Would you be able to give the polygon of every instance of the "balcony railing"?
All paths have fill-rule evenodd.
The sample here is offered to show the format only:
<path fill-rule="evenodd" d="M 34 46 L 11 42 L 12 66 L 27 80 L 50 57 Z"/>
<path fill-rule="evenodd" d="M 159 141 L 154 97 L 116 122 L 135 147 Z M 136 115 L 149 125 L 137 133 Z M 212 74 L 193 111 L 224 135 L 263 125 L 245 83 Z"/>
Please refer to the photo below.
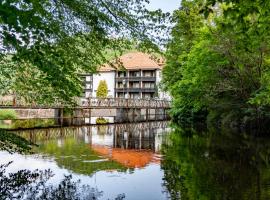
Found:
<path fill-rule="evenodd" d="M 156 76 L 150 77 L 152 76 L 141 76 L 139 77 L 116 77 L 116 81 L 118 82 L 122 82 L 123 80 L 130 81 L 152 81 L 150 82 L 156 81 Z"/>
<path fill-rule="evenodd" d="M 138 93 L 143 92 L 155 93 L 156 91 L 156 89 L 154 88 L 148 87 L 150 88 L 118 88 L 114 89 L 117 91 L 115 92 L 121 92 L 119 93 L 124 92 L 134 92 Z"/>
<path fill-rule="evenodd" d="M 140 80 L 145 81 L 149 81 L 153 82 L 156 81 L 156 77 L 155 76 L 153 77 L 142 77 L 142 79 Z"/>
<path fill-rule="evenodd" d="M 84 99 L 78 98 L 78 100 L 77 105 L 74 105 L 74 108 L 90 109 L 93 108 L 128 108 L 130 107 L 135 108 L 133 107 L 142 108 L 166 108 L 166 109 L 171 107 L 171 102 L 166 100 L 150 99 L 136 99 L 114 98 L 93 98 L 89 97 L 91 98 L 82 98 Z M 7 108 L 34 109 L 57 109 L 67 107 L 69 106 L 56 101 L 54 104 L 42 104 L 28 103 L 21 101 L 16 101 L 16 103 L 9 101 L 0 101 L 0 107 L 3 108 Z"/>

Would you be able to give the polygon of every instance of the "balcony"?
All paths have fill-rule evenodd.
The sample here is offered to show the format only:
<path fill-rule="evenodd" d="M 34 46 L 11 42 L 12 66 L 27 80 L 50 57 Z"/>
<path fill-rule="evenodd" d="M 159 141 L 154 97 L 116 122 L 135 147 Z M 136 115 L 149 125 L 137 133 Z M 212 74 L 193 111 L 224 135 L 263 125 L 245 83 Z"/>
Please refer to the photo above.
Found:
<path fill-rule="evenodd" d="M 141 92 L 148 93 L 155 93 L 156 91 L 156 89 L 152 87 L 146 88 L 148 87 L 143 87 L 145 88 L 141 88 Z"/>
<path fill-rule="evenodd" d="M 149 93 L 155 93 L 156 91 L 156 89 L 154 88 L 148 87 L 150 88 L 135 88 L 137 87 L 131 88 L 121 88 L 119 87 L 114 89 L 116 90 L 114 91 L 119 92 L 127 92 L 138 93 L 142 92 Z"/>
<path fill-rule="evenodd" d="M 132 76 L 134 77 L 116 77 L 116 81 L 118 82 L 122 82 L 123 80 L 130 81 L 136 81 L 134 82 L 138 81 L 151 82 L 155 82 L 156 80 L 156 76 L 142 76 L 138 77 Z"/>
<path fill-rule="evenodd" d="M 123 80 L 126 80 L 127 82 L 128 78 L 126 77 L 116 77 L 116 82 L 123 82 Z"/>
<path fill-rule="evenodd" d="M 127 79 L 130 81 L 140 81 L 141 79 L 141 77 L 140 76 L 136 77 L 137 76 L 132 76 Z"/>
<path fill-rule="evenodd" d="M 120 93 L 127 92 L 140 93 L 141 92 L 141 88 L 116 88 L 115 91 Z"/>
<path fill-rule="evenodd" d="M 156 77 L 154 76 L 145 76 L 141 77 L 141 80 L 147 82 L 155 82 L 156 81 Z"/>
<path fill-rule="evenodd" d="M 129 77 L 140 77 L 141 76 L 141 72 L 139 71 L 130 71 L 129 73 Z"/>

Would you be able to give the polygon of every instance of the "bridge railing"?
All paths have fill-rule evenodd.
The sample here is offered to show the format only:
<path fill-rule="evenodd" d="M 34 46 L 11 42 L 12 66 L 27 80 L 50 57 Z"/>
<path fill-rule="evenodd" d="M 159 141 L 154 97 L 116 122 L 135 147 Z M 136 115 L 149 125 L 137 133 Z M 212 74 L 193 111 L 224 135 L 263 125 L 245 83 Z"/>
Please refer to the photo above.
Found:
<path fill-rule="evenodd" d="M 171 102 L 166 100 L 144 99 L 135 99 L 115 98 L 89 98 L 85 100 L 87 101 L 82 101 L 82 104 L 79 106 L 86 107 L 117 107 L 142 108 L 170 108 L 171 104 Z"/>
<path fill-rule="evenodd" d="M 73 107 L 90 108 L 142 108 L 170 108 L 171 106 L 171 102 L 167 100 L 147 99 L 135 99 L 115 98 L 89 98 L 85 99 L 82 99 L 78 100 L 77 105 L 71 106 Z M 15 105 L 14 102 L 6 101 L 0 101 L 0 107 L 5 108 L 37 108 L 56 108 L 71 107 L 60 103 L 57 103 L 52 105 L 48 105 L 42 104 L 43 105 L 32 103 L 26 103 L 17 101 Z"/>

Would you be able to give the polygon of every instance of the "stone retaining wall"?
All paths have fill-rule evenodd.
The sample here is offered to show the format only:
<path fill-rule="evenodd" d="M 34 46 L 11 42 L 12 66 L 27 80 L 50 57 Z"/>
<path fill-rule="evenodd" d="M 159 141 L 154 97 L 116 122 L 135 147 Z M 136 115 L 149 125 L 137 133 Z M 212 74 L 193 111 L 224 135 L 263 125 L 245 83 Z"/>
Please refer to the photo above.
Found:
<path fill-rule="evenodd" d="M 54 118 L 55 116 L 55 109 L 15 109 L 15 110 L 17 114 L 18 119 L 22 119 L 37 118 Z"/>

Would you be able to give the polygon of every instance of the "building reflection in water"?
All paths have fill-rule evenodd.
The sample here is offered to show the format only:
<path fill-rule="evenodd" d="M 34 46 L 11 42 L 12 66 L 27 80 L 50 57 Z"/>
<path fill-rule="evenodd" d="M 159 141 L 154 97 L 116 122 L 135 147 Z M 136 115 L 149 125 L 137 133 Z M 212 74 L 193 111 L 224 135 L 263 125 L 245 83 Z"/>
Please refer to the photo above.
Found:
<path fill-rule="evenodd" d="M 61 148 L 67 140 L 72 138 L 79 143 L 85 144 L 89 147 L 89 151 L 92 150 L 101 156 L 117 162 L 128 168 L 141 168 L 151 163 L 159 163 L 161 158 L 160 153 L 162 143 L 164 143 L 166 139 L 166 135 L 169 131 L 168 122 L 150 122 L 146 123 L 121 124 L 111 125 L 90 126 L 84 127 L 76 127 L 53 129 L 46 129 L 26 131 L 17 132 L 28 139 L 32 142 L 38 144 L 43 144 L 50 140 L 56 140 L 58 148 Z"/>
<path fill-rule="evenodd" d="M 137 168 L 145 167 L 148 163 L 159 163 L 160 159 L 160 155 L 159 154 L 161 145 L 163 141 L 164 135 L 167 131 L 167 122 L 156 122 L 154 123 L 124 124 L 120 125 L 100 127 L 95 127 L 92 131 L 92 138 L 93 138 L 91 146 L 92 149 L 102 155 L 120 163 L 126 167 Z"/>

